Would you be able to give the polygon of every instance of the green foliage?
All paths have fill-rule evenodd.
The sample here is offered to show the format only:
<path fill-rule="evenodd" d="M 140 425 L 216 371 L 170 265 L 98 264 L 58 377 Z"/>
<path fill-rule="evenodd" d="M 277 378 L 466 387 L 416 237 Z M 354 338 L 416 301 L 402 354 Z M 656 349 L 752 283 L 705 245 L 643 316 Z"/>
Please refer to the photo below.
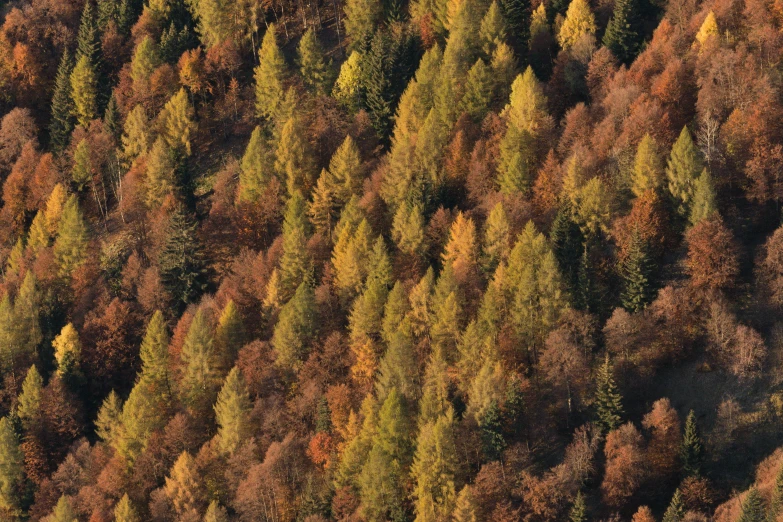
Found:
<path fill-rule="evenodd" d="M 74 153 L 74 166 L 72 172 L 72 179 L 77 190 L 82 191 L 88 183 L 92 181 L 92 173 L 91 156 L 89 144 L 86 139 L 82 139 L 78 144 Z"/>
<path fill-rule="evenodd" d="M 0 508 L 14 513 L 20 506 L 20 487 L 24 477 L 23 454 L 20 449 L 18 438 L 10 418 L 7 416 L 0 419 Z"/>
<path fill-rule="evenodd" d="M 693 201 L 690 212 L 689 219 L 691 225 L 695 225 L 704 219 L 709 218 L 718 211 L 717 206 L 717 196 L 712 177 L 706 167 L 696 181 L 694 190 Z"/>
<path fill-rule="evenodd" d="M 326 58 L 315 33 L 311 27 L 304 34 L 301 39 L 297 49 L 299 69 L 304 83 L 306 86 L 318 95 L 323 95 L 330 91 L 333 80 L 332 73 L 331 64 L 327 63 Z"/>
<path fill-rule="evenodd" d="M 362 51 L 368 44 L 374 32 L 376 24 L 380 21 L 382 14 L 382 3 L 378 0 L 347 0 L 344 8 L 345 12 L 344 24 L 346 33 L 350 40 L 349 48 L 354 51 Z"/>
<path fill-rule="evenodd" d="M 74 118 L 75 110 L 71 93 L 71 76 L 74 66 L 72 55 L 66 49 L 63 53 L 57 72 L 51 106 L 51 120 L 49 126 L 49 134 L 51 145 L 55 151 L 60 152 L 68 145 L 69 139 L 74 126 Z"/>
<path fill-rule="evenodd" d="M 272 176 L 273 168 L 271 155 L 261 127 L 257 126 L 253 131 L 240 164 L 240 172 L 238 194 L 238 200 L 242 203 L 253 203 L 260 198 Z"/>
<path fill-rule="evenodd" d="M 667 509 L 664 514 L 662 522 L 680 522 L 684 520 L 686 510 L 681 492 L 678 488 L 674 494 Z"/>
<path fill-rule="evenodd" d="M 220 450 L 227 454 L 231 454 L 237 449 L 239 445 L 247 440 L 251 433 L 249 421 L 252 404 L 243 377 L 235 366 L 229 373 L 218 395 L 214 409 L 218 426 L 218 442 Z"/>
<path fill-rule="evenodd" d="M 98 113 L 97 96 L 98 78 L 93 65 L 90 62 L 87 56 L 81 56 L 76 63 L 70 76 L 71 93 L 71 97 L 73 101 L 73 115 L 76 119 L 78 124 L 86 128 L 93 119 L 97 117 Z"/>
<path fill-rule="evenodd" d="M 191 143 L 191 136 L 196 127 L 194 110 L 186 90 L 182 87 L 166 104 L 160 114 L 159 119 L 163 127 L 163 136 L 169 146 L 173 149 L 182 152 L 187 155 L 191 155 L 192 150 Z"/>
<path fill-rule="evenodd" d="M 280 270 L 281 284 L 285 298 L 291 295 L 294 290 L 303 282 L 310 272 L 311 262 L 307 249 L 307 240 L 309 229 L 309 225 L 305 214 L 306 204 L 299 191 L 295 191 L 287 202 L 282 231 L 283 241 L 283 251 L 279 266 Z"/>
<path fill-rule="evenodd" d="M 41 409 L 41 396 L 43 388 L 43 380 L 35 365 L 32 365 L 28 371 L 22 386 L 21 393 L 19 394 L 16 414 L 21 421 L 24 428 L 28 431 L 36 427 L 42 414 Z"/>
<path fill-rule="evenodd" d="M 273 335 L 271 342 L 276 351 L 277 356 L 276 363 L 284 368 L 295 369 L 299 367 L 307 355 L 307 349 L 317 327 L 314 291 L 307 282 L 301 282 L 294 295 L 282 308 Z"/>
<path fill-rule="evenodd" d="M 692 409 L 688 415 L 686 421 L 680 451 L 680 460 L 682 465 L 683 473 L 687 476 L 696 476 L 700 475 L 704 457 L 704 447 L 694 411 Z"/>
<path fill-rule="evenodd" d="M 650 303 L 654 296 L 654 284 L 653 280 L 654 266 L 648 246 L 639 234 L 638 230 L 634 230 L 631 235 L 630 244 L 620 266 L 620 273 L 623 280 L 623 289 L 621 295 L 621 301 L 624 308 L 630 312 L 638 312 L 642 310 Z"/>
<path fill-rule="evenodd" d="M 572 505 L 571 509 L 569 513 L 569 522 L 587 522 L 588 518 L 587 515 L 587 511 L 584 498 L 580 490 L 577 495 Z"/>
<path fill-rule="evenodd" d="M 122 417 L 122 404 L 117 394 L 112 390 L 109 395 L 104 399 L 100 408 L 95 422 L 96 434 L 100 439 L 110 445 L 114 445 L 117 441 L 118 432 L 121 427 Z"/>
<path fill-rule="evenodd" d="M 69 276 L 86 260 L 89 237 L 87 225 L 84 220 L 76 195 L 71 195 L 64 206 L 57 230 L 57 235 L 54 245 L 54 254 L 62 276 Z"/>
<path fill-rule="evenodd" d="M 221 312 L 215 332 L 215 345 L 224 373 L 233 366 L 240 348 L 244 345 L 246 338 L 246 334 L 241 314 L 233 300 L 229 300 Z"/>
<path fill-rule="evenodd" d="M 281 179 L 285 180 L 289 195 L 293 196 L 295 192 L 300 191 L 304 194 L 309 194 L 316 180 L 317 171 L 313 159 L 313 155 L 302 120 L 298 116 L 293 116 L 284 123 L 277 147 L 274 167 Z"/>
<path fill-rule="evenodd" d="M 181 205 L 177 205 L 169 217 L 164 244 L 159 257 L 160 276 L 162 283 L 177 306 L 183 306 L 194 301 L 206 288 L 206 266 L 196 232 L 198 224 L 189 216 Z"/>
<path fill-rule="evenodd" d="M 276 116 L 285 91 L 283 85 L 286 75 L 286 66 L 284 58 L 276 40 L 276 26 L 272 23 L 265 33 L 259 53 L 259 64 L 255 70 L 255 104 L 257 115 L 268 120 Z"/>
<path fill-rule="evenodd" d="M 737 522 L 766 522 L 768 519 L 764 500 L 756 487 L 750 487 L 752 488 L 748 491 L 742 504 L 741 514 Z"/>
<path fill-rule="evenodd" d="M 614 5 L 612 16 L 605 31 L 602 42 L 619 60 L 625 63 L 630 63 L 639 51 L 642 41 L 639 25 L 637 18 L 640 13 L 640 4 L 634 0 L 617 0 Z"/>
<path fill-rule="evenodd" d="M 476 121 L 481 121 L 489 107 L 493 94 L 492 89 L 494 81 L 491 72 L 482 59 L 478 59 L 468 72 L 467 80 L 465 86 L 465 92 L 460 101 L 460 110 L 468 115 Z"/>
<path fill-rule="evenodd" d="M 703 167 L 701 156 L 692 139 L 691 134 L 687 127 L 683 128 L 671 151 L 666 170 L 666 174 L 668 182 L 668 189 L 675 203 L 675 208 L 680 216 L 685 217 L 689 214 L 694 195 L 696 179 L 702 171 Z"/>
<path fill-rule="evenodd" d="M 455 477 L 458 470 L 458 458 L 455 442 L 453 410 L 449 409 L 446 413 L 439 416 L 434 420 L 424 424 L 420 429 L 416 445 L 416 451 L 411 469 L 411 474 L 415 484 L 413 495 L 416 499 L 415 504 L 416 520 L 421 522 L 447 519 L 453 511 L 456 501 Z"/>
<path fill-rule="evenodd" d="M 614 380 L 613 371 L 613 366 L 607 354 L 596 375 L 595 409 L 596 415 L 596 422 L 603 432 L 607 433 L 615 429 L 620 426 L 624 413 L 622 405 L 622 398 Z"/>
<path fill-rule="evenodd" d="M 656 143 L 649 134 L 645 134 L 638 146 L 634 162 L 632 174 L 632 191 L 635 196 L 639 197 L 648 190 L 657 190 L 661 185 L 662 181 L 663 167 Z"/>
<path fill-rule="evenodd" d="M 358 110 L 359 102 L 359 93 L 361 74 L 361 69 L 362 55 L 357 51 L 352 51 L 347 60 L 341 66 L 340 71 L 332 90 L 332 97 L 349 110 L 354 111 Z"/>
<path fill-rule="evenodd" d="M 213 406 L 219 383 L 216 356 L 214 348 L 214 340 L 206 314 L 202 310 L 198 310 L 193 319 L 182 347 L 181 358 L 184 368 L 182 378 L 179 384 L 179 392 L 182 403 L 193 411 L 201 413 L 208 411 Z"/>
<path fill-rule="evenodd" d="M 126 492 L 115 507 L 114 512 L 115 522 L 141 522 L 141 519 Z"/>
<path fill-rule="evenodd" d="M 135 48 L 133 58 L 131 62 L 131 69 L 130 73 L 136 90 L 149 88 L 148 83 L 150 77 L 155 69 L 159 66 L 161 61 L 158 48 L 154 41 L 150 36 L 146 36 Z"/>
<path fill-rule="evenodd" d="M 51 515 L 47 518 L 47 522 L 78 522 L 78 519 L 72 505 L 71 501 L 67 495 L 61 495 Z"/>
<path fill-rule="evenodd" d="M 502 13 L 502 9 L 496 0 L 493 0 L 488 9 L 481 22 L 479 33 L 483 53 L 486 59 L 490 59 L 498 45 L 504 42 L 506 38 L 507 32 L 506 22 Z"/>
<path fill-rule="evenodd" d="M 506 447 L 506 442 L 502 433 L 502 421 L 499 407 L 497 401 L 492 400 L 489 406 L 484 412 L 479 422 L 479 426 L 481 434 L 482 447 L 482 451 L 487 461 L 494 461 L 499 459 L 503 451 Z"/>

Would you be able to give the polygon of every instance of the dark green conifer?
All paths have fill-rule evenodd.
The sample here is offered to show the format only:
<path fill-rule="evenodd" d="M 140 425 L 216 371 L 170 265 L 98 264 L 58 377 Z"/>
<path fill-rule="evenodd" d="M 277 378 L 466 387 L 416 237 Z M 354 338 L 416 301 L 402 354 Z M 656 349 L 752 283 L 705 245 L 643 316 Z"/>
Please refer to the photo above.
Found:
<path fill-rule="evenodd" d="M 482 450 L 487 461 L 495 461 L 499 459 L 506 446 L 506 442 L 502 433 L 502 423 L 500 410 L 497 401 L 493 400 L 490 405 L 486 410 L 479 424 L 481 432 Z"/>
<path fill-rule="evenodd" d="M 67 49 L 63 53 L 57 73 L 52 101 L 51 114 L 51 120 L 49 126 L 49 134 L 52 147 L 56 152 L 60 152 L 68 145 L 71 133 L 75 125 L 73 114 L 74 110 L 73 101 L 71 95 L 71 83 L 70 79 L 74 66 L 74 61 Z"/>
<path fill-rule="evenodd" d="M 581 492 L 578 492 L 570 511 L 569 516 L 569 522 L 587 522 L 587 512 L 583 494 Z"/>
<path fill-rule="evenodd" d="M 767 522 L 767 516 L 766 509 L 763 498 L 756 487 L 751 487 L 742 503 L 742 510 L 738 522 Z"/>
<path fill-rule="evenodd" d="M 603 363 L 598 370 L 596 378 L 596 394 L 595 398 L 596 422 L 603 432 L 607 433 L 619 427 L 622 421 L 623 411 L 622 402 L 622 398 L 615 383 L 613 375 L 613 366 L 607 353 Z"/>
<path fill-rule="evenodd" d="M 683 472 L 687 476 L 698 476 L 701 472 L 701 468 L 703 461 L 704 447 L 696 420 L 695 412 L 692 409 L 687 416 L 680 454 Z"/>
<path fill-rule="evenodd" d="M 159 262 L 161 280 L 177 306 L 181 307 L 194 301 L 206 289 L 206 267 L 202 252 L 201 246 L 196 234 L 197 224 L 186 212 L 182 205 L 178 205 L 170 216 L 165 243 L 160 255 Z"/>
<path fill-rule="evenodd" d="M 623 288 L 621 296 L 621 301 L 624 308 L 630 312 L 638 312 L 644 309 L 653 298 L 653 286 L 652 282 L 653 268 L 652 261 L 645 242 L 641 237 L 638 230 L 634 230 L 631 236 L 629 248 L 620 267 L 620 274 L 623 280 Z"/>
<path fill-rule="evenodd" d="M 615 0 L 612 16 L 606 29 L 602 42 L 612 53 L 616 58 L 625 63 L 630 63 L 639 51 L 641 40 L 639 32 L 637 19 L 639 7 L 635 0 Z"/>

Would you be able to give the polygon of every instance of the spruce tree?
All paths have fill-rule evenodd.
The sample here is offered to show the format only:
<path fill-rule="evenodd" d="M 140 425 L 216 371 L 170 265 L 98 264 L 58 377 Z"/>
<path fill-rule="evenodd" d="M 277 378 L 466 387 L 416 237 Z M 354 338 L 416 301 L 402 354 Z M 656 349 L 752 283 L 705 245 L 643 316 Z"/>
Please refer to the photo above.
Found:
<path fill-rule="evenodd" d="M 206 288 L 206 266 L 199 241 L 196 234 L 197 224 L 186 212 L 182 205 L 177 205 L 169 218 L 165 242 L 159 257 L 160 277 L 166 289 L 179 307 L 186 305 L 194 301 Z"/>
<path fill-rule="evenodd" d="M 504 18 L 508 27 L 509 34 L 513 35 L 520 44 L 524 45 L 528 39 L 528 32 L 531 6 L 529 0 L 501 0 L 500 5 Z"/>
<path fill-rule="evenodd" d="M 182 403 L 194 412 L 202 414 L 208 411 L 213 405 L 219 384 L 216 368 L 216 361 L 213 336 L 206 315 L 202 310 L 198 310 L 195 315 L 188 331 L 182 348 L 181 359 L 184 366 L 183 376 L 179 384 L 179 390 Z"/>
<path fill-rule="evenodd" d="M 640 32 L 638 17 L 640 7 L 635 0 L 617 0 L 614 4 L 612 16 L 605 31 L 602 42 L 620 62 L 630 63 L 635 57 L 639 51 L 642 39 Z"/>
<path fill-rule="evenodd" d="M 596 411 L 596 423 L 603 432 L 607 433 L 615 429 L 620 426 L 624 414 L 622 406 L 622 398 L 616 386 L 613 375 L 613 368 L 608 353 L 603 363 L 599 368 L 596 377 L 595 409 Z"/>
<path fill-rule="evenodd" d="M 71 94 L 71 76 L 74 66 L 74 61 L 67 48 L 63 53 L 55 80 L 55 84 L 51 107 L 51 119 L 49 127 L 49 134 L 52 147 L 56 152 L 61 152 L 68 145 L 74 125 L 74 117 L 75 111 Z"/>
<path fill-rule="evenodd" d="M 564 202 L 558 210 L 550 230 L 550 237 L 554 252 L 565 281 L 571 294 L 576 296 L 578 287 L 580 260 L 585 250 L 583 234 L 573 218 L 569 202 Z"/>
<path fill-rule="evenodd" d="M 218 395 L 214 409 L 218 426 L 218 442 L 220 450 L 225 454 L 231 454 L 245 441 L 250 437 L 251 432 L 249 422 L 250 413 L 252 409 L 252 404 L 243 377 L 236 366 L 229 373 Z"/>
<path fill-rule="evenodd" d="M 275 117 L 283 97 L 284 91 L 283 85 L 286 74 L 286 66 L 284 58 L 276 40 L 276 28 L 275 24 L 270 24 L 264 36 L 259 53 L 259 64 L 255 70 L 255 104 L 257 115 L 268 120 Z"/>
<path fill-rule="evenodd" d="M 584 497 L 581 491 L 577 493 L 577 495 L 572 505 L 571 509 L 569 513 L 569 522 L 587 522 L 588 518 L 587 513 Z"/>
<path fill-rule="evenodd" d="M 362 74 L 360 85 L 364 107 L 368 111 L 373 127 L 378 135 L 385 140 L 390 132 L 391 119 L 393 115 L 393 95 L 392 80 L 390 76 L 391 63 L 393 59 L 391 38 L 382 30 L 374 33 L 371 43 L 362 61 Z"/>
<path fill-rule="evenodd" d="M 686 420 L 680 451 L 680 459 L 682 466 L 683 473 L 687 476 L 699 476 L 704 458 L 704 447 L 699 430 L 694 411 L 690 410 Z"/>
<path fill-rule="evenodd" d="M 751 487 L 742 503 L 741 514 L 737 522 L 767 522 L 768 519 L 764 500 L 756 487 Z"/>
<path fill-rule="evenodd" d="M 62 276 L 69 276 L 83 263 L 87 256 L 87 247 L 89 239 L 87 225 L 84 220 L 76 195 L 71 195 L 64 206 L 57 229 L 57 236 L 53 247 L 55 258 Z"/>
<path fill-rule="evenodd" d="M 706 167 L 697 180 L 695 185 L 693 201 L 690 212 L 689 219 L 691 225 L 694 226 L 702 220 L 710 217 L 718 211 L 717 206 L 717 196 L 712 177 Z"/>
<path fill-rule="evenodd" d="M 101 58 L 100 32 L 94 6 L 92 1 L 85 2 L 81 17 L 77 40 L 77 52 L 76 54 L 77 60 L 85 56 L 95 71 L 100 66 Z"/>
<path fill-rule="evenodd" d="M 324 95 L 330 91 L 333 80 L 331 66 L 327 61 L 323 50 L 318 40 L 314 30 L 310 27 L 304 34 L 301 39 L 297 49 L 297 60 L 301 76 L 305 86 L 318 95 Z"/>
<path fill-rule="evenodd" d="M 500 409 L 496 400 L 492 400 L 480 418 L 479 425 L 481 435 L 482 449 L 484 456 L 487 461 L 495 461 L 499 460 L 503 451 L 506 447 L 506 442 L 502 432 L 502 421 Z"/>
<path fill-rule="evenodd" d="M 638 312 L 644 309 L 651 301 L 654 296 L 654 285 L 652 279 L 654 272 L 654 266 L 646 243 L 641 237 L 637 229 L 632 232 L 629 246 L 620 267 L 620 273 L 623 280 L 623 289 L 621 295 L 621 301 L 624 308 L 630 312 Z"/>
<path fill-rule="evenodd" d="M 668 189 L 674 201 L 676 210 L 681 217 L 687 217 L 691 207 L 695 189 L 696 180 L 703 168 L 701 156 L 693 141 L 691 134 L 687 127 L 683 128 L 671 151 L 666 170 L 666 174 L 668 182 Z"/>
<path fill-rule="evenodd" d="M 679 522 L 683 521 L 686 511 L 682 495 L 679 489 L 677 489 L 674 494 L 667 509 L 664 514 L 662 522 Z"/>
<path fill-rule="evenodd" d="M 113 94 L 109 99 L 104 115 L 104 125 L 106 129 L 115 140 L 119 140 L 122 131 L 120 119 L 121 117 L 119 107 L 116 98 Z"/>
<path fill-rule="evenodd" d="M 20 489 L 24 476 L 24 456 L 20 449 L 17 435 L 10 417 L 6 416 L 0 419 L 0 508 L 9 512 L 15 512 L 20 506 Z"/>

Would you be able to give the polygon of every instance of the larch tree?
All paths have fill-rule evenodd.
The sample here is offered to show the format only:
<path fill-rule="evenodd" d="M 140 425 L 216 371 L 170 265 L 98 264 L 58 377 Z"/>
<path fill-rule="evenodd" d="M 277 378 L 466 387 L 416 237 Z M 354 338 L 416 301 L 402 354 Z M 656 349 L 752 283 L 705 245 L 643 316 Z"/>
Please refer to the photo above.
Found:
<path fill-rule="evenodd" d="M 313 29 L 309 28 L 303 35 L 297 48 L 297 60 L 299 67 L 299 71 L 305 86 L 318 95 L 324 95 L 330 91 L 333 80 L 331 66 L 327 61 L 323 50 Z"/>
<path fill-rule="evenodd" d="M 82 139 L 78 144 L 74 153 L 74 165 L 71 174 L 72 180 L 77 191 L 83 191 L 85 187 L 93 178 L 91 154 L 89 143 L 86 139 Z"/>
<path fill-rule="evenodd" d="M 273 164 L 272 157 L 261 127 L 257 126 L 253 131 L 240 163 L 240 171 L 238 192 L 237 196 L 240 203 L 252 203 L 258 201 L 272 177 L 273 171 Z"/>
<path fill-rule="evenodd" d="M 182 377 L 179 384 L 179 392 L 182 403 L 195 412 L 203 413 L 208 411 L 213 405 L 218 390 L 219 380 L 216 369 L 217 364 L 214 347 L 214 338 L 206 314 L 200 309 L 194 317 L 187 334 L 182 348 L 181 357 L 183 368 Z"/>
<path fill-rule="evenodd" d="M 707 15 L 695 37 L 697 44 L 703 45 L 712 37 L 717 37 L 719 34 L 719 29 L 714 12 L 710 10 Z"/>
<path fill-rule="evenodd" d="M 15 299 L 13 312 L 15 324 L 19 333 L 17 339 L 19 351 L 25 361 L 35 360 L 37 350 L 43 339 L 41 319 L 41 309 L 42 297 L 35 273 L 31 270 L 26 273 Z"/>
<path fill-rule="evenodd" d="M 65 495 L 61 495 L 52 512 L 46 520 L 48 522 L 78 522 L 77 516 L 69 497 Z"/>
<path fill-rule="evenodd" d="M 97 75 L 87 56 L 83 56 L 78 59 L 70 76 L 71 92 L 71 96 L 73 100 L 73 114 L 77 120 L 78 124 L 86 128 L 93 119 L 97 117 L 98 113 L 97 97 L 98 79 Z"/>
<path fill-rule="evenodd" d="M 504 42 L 507 36 L 507 27 L 501 7 L 496 0 L 493 0 L 482 20 L 479 31 L 479 37 L 483 54 L 486 59 L 490 59 L 498 45 Z"/>
<path fill-rule="evenodd" d="M 218 442 L 220 450 L 225 454 L 233 454 L 238 447 L 250 437 L 251 431 L 249 422 L 252 405 L 245 382 L 238 368 L 234 367 L 229 373 L 218 395 L 214 409 L 218 426 Z"/>
<path fill-rule="evenodd" d="M 691 207 L 695 189 L 696 180 L 703 168 L 701 155 L 696 146 L 687 127 L 683 128 L 671 151 L 666 170 L 669 191 L 675 203 L 675 208 L 680 216 L 687 217 Z"/>
<path fill-rule="evenodd" d="M 587 515 L 587 511 L 583 495 L 581 491 L 578 492 L 569 512 L 569 522 L 587 522 L 588 518 Z"/>
<path fill-rule="evenodd" d="M 563 50 L 570 49 L 583 35 L 595 35 L 597 28 L 594 15 L 587 0 L 571 0 L 564 20 L 557 36 L 558 42 Z"/>
<path fill-rule="evenodd" d="M 183 451 L 174 464 L 169 475 L 165 480 L 163 491 L 171 504 L 176 515 L 182 519 L 196 520 L 199 515 L 199 509 L 202 502 L 202 486 L 196 469 L 195 460 L 187 451 Z"/>
<path fill-rule="evenodd" d="M 43 380 L 35 365 L 32 365 L 28 371 L 22 386 L 20 395 L 19 393 L 16 413 L 21 421 L 24 428 L 29 431 L 38 425 L 42 414 L 41 409 L 41 396 L 43 388 Z"/>
<path fill-rule="evenodd" d="M 284 84 L 286 77 L 286 67 L 285 60 L 276 40 L 276 28 L 275 24 L 270 24 L 264 36 L 259 53 L 259 64 L 255 70 L 255 104 L 257 115 L 268 120 L 275 117 L 282 100 L 284 92 Z"/>
<path fill-rule="evenodd" d="M 662 184 L 663 173 L 664 171 L 662 161 L 660 157 L 657 145 L 654 140 L 649 134 L 645 134 L 638 146 L 634 161 L 631 177 L 631 190 L 634 195 L 638 197 L 645 193 L 648 190 L 657 190 Z"/>
<path fill-rule="evenodd" d="M 689 221 L 692 226 L 697 224 L 704 219 L 708 219 L 718 212 L 717 205 L 717 196 L 712 177 L 706 167 L 696 181 L 693 196 L 693 200 L 690 211 Z"/>
<path fill-rule="evenodd" d="M 146 156 L 146 177 L 144 181 L 144 200 L 149 209 L 154 209 L 159 208 L 163 203 L 167 196 L 174 192 L 176 179 L 174 179 L 176 166 L 174 156 L 174 152 L 162 137 L 158 137 Z"/>
<path fill-rule="evenodd" d="M 768 520 L 766 507 L 764 499 L 756 487 L 751 487 L 747 493 L 741 507 L 741 513 L 738 522 L 765 522 Z"/>
<path fill-rule="evenodd" d="M 148 149 L 152 144 L 154 137 L 150 128 L 150 123 L 145 108 L 139 104 L 134 107 L 128 114 L 125 121 L 121 138 L 123 149 L 122 154 L 128 166 L 137 158 L 147 153 Z"/>
<path fill-rule="evenodd" d="M 337 195 L 339 202 L 343 205 L 347 204 L 352 195 L 360 195 L 364 179 L 359 148 L 349 134 L 340 146 L 335 152 L 330 160 L 329 171 L 334 177 L 339 188 Z"/>
<path fill-rule="evenodd" d="M 497 267 L 499 263 L 507 257 L 510 250 L 510 243 L 511 239 L 510 228 L 508 217 L 502 202 L 498 202 L 491 210 L 484 227 L 483 242 L 484 267 L 489 272 L 493 272 Z"/>
<path fill-rule="evenodd" d="M 130 75 L 133 82 L 134 90 L 139 93 L 143 93 L 147 89 L 149 89 L 149 80 L 153 72 L 161 63 L 158 48 L 151 36 L 145 36 L 136 46 L 131 63 Z"/>
<path fill-rule="evenodd" d="M 246 333 L 242 315 L 233 300 L 229 300 L 221 311 L 215 331 L 215 345 L 221 368 L 223 374 L 227 373 L 229 369 L 233 366 L 240 349 L 244 346 L 246 339 Z"/>
<path fill-rule="evenodd" d="M 151 394 L 158 396 L 165 404 L 171 397 L 172 392 L 171 385 L 171 378 L 169 370 L 169 356 L 168 351 L 169 337 L 165 319 L 161 311 L 156 309 L 149 322 L 140 347 L 139 355 L 142 365 L 140 379 L 149 385 Z"/>
<path fill-rule="evenodd" d="M 317 172 L 313 159 L 313 155 L 302 120 L 297 116 L 292 116 L 284 124 L 277 147 L 274 167 L 281 180 L 285 181 L 289 196 L 293 196 L 296 191 L 300 191 L 304 194 L 309 194 L 316 181 Z"/>
<path fill-rule="evenodd" d="M 58 152 L 64 150 L 68 144 L 74 125 L 74 116 L 75 110 L 71 93 L 72 88 L 70 79 L 74 66 L 73 58 L 67 49 L 63 53 L 57 72 L 51 106 L 51 119 L 49 127 L 49 136 L 53 149 Z"/>
<path fill-rule="evenodd" d="M 303 282 L 310 272 L 311 262 L 307 247 L 307 241 L 309 229 L 309 224 L 306 214 L 306 204 L 300 192 L 296 191 L 288 200 L 284 217 L 282 234 L 283 240 L 283 250 L 279 265 L 281 284 L 285 298 L 291 295 L 298 286 Z"/>
<path fill-rule="evenodd" d="M 427 522 L 448 519 L 454 510 L 456 502 L 456 477 L 458 466 L 458 460 L 454 437 L 454 424 L 453 413 L 450 409 L 446 414 L 438 417 L 435 421 L 427 423 L 421 427 L 417 440 L 416 451 L 411 469 L 411 474 L 415 484 L 413 492 L 417 522 Z"/>
<path fill-rule="evenodd" d="M 465 87 L 465 91 L 460 101 L 460 110 L 466 113 L 475 121 L 480 121 L 485 115 L 490 105 L 493 95 L 493 85 L 495 80 L 491 70 L 480 57 L 468 72 Z"/>
<path fill-rule="evenodd" d="M 298 368 L 304 360 L 307 353 L 307 349 L 317 327 L 315 301 L 314 292 L 309 283 L 305 281 L 300 284 L 294 295 L 281 309 L 278 321 L 275 327 L 271 342 L 276 351 L 277 356 L 276 363 L 284 368 Z"/>
<path fill-rule="evenodd" d="M 349 48 L 354 51 L 362 51 L 365 49 L 373 35 L 376 24 L 380 21 L 383 13 L 383 7 L 380 0 L 347 0 L 344 8 L 345 12 L 344 24 L 346 33 L 350 40 Z"/>
<path fill-rule="evenodd" d="M 349 110 L 355 112 L 359 106 L 359 92 L 362 55 L 357 51 L 352 51 L 347 60 L 341 65 L 340 70 L 332 90 L 332 97 Z"/>
<path fill-rule="evenodd" d="M 55 338 L 52 343 L 54 350 L 55 359 L 57 363 L 57 374 L 64 378 L 74 375 L 80 371 L 82 345 L 78 333 L 72 323 L 67 323 Z"/>
<path fill-rule="evenodd" d="M 206 512 L 204 516 L 204 522 L 229 522 L 228 514 L 225 508 L 220 505 L 217 500 L 213 500 L 208 507 Z"/>
<path fill-rule="evenodd" d="M 339 217 L 340 209 L 338 198 L 339 189 L 335 178 L 326 168 L 322 170 L 312 194 L 312 200 L 309 205 L 308 212 L 310 219 L 316 230 L 325 233 L 326 237 L 331 237 L 331 232 L 334 224 Z"/>
<path fill-rule="evenodd" d="M 192 152 L 191 137 L 196 127 L 195 116 L 195 112 L 186 90 L 182 87 L 166 104 L 160 114 L 159 119 L 162 125 L 164 138 L 171 148 L 180 151 L 189 156 Z"/>
<path fill-rule="evenodd" d="M 662 520 L 662 522 L 682 522 L 685 516 L 686 510 L 682 494 L 679 488 L 673 493 L 673 495 L 669 505 L 664 513 Z"/>
<path fill-rule="evenodd" d="M 624 414 L 622 404 L 622 398 L 615 383 L 613 373 L 613 367 L 608 354 L 607 354 L 597 373 L 596 378 L 595 407 L 597 424 L 606 434 L 620 426 Z"/>
<path fill-rule="evenodd" d="M 69 276 L 86 260 L 89 237 L 87 225 L 84 220 L 76 195 L 71 195 L 65 204 L 57 228 L 57 235 L 54 245 L 54 254 L 62 276 Z"/>
<path fill-rule="evenodd" d="M 0 419 L 0 509 L 13 513 L 20 507 L 21 484 L 24 478 L 24 457 L 19 446 L 19 442 L 10 417 L 6 416 Z"/>
<path fill-rule="evenodd" d="M 131 500 L 126 492 L 116 505 L 114 511 L 115 522 L 141 522 L 141 519 Z"/>
<path fill-rule="evenodd" d="M 117 437 L 121 427 L 122 419 L 122 403 L 115 391 L 112 390 L 103 400 L 95 421 L 95 432 L 99 439 L 112 446 L 117 442 Z"/>

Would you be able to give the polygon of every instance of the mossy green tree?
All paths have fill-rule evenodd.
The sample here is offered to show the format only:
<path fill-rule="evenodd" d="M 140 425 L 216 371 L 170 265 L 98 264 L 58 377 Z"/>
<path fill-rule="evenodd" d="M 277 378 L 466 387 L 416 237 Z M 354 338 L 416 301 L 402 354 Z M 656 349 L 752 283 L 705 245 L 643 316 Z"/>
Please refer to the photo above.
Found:
<path fill-rule="evenodd" d="M 603 432 L 607 433 L 615 429 L 621 425 L 624 412 L 622 405 L 622 398 L 614 380 L 613 371 L 613 366 L 608 354 L 607 354 L 596 375 L 595 409 L 596 417 L 596 422 Z"/>
<path fill-rule="evenodd" d="M 277 43 L 276 28 L 275 24 L 270 24 L 264 36 L 259 53 L 259 64 L 255 70 L 255 104 L 257 115 L 268 120 L 275 116 L 283 98 L 284 90 L 284 83 L 287 71 L 284 57 Z"/>
<path fill-rule="evenodd" d="M 51 117 L 49 128 L 50 143 L 55 151 L 60 152 L 67 146 L 74 126 L 74 116 L 75 111 L 71 94 L 71 87 L 70 78 L 75 64 L 72 56 L 67 49 L 63 53 L 57 72 L 51 106 Z"/>
<path fill-rule="evenodd" d="M 245 382 L 238 368 L 234 367 L 229 373 L 218 395 L 217 401 L 214 407 L 218 426 L 218 444 L 221 451 L 225 454 L 232 454 L 241 444 L 249 439 L 251 432 L 249 420 L 252 406 Z"/>

